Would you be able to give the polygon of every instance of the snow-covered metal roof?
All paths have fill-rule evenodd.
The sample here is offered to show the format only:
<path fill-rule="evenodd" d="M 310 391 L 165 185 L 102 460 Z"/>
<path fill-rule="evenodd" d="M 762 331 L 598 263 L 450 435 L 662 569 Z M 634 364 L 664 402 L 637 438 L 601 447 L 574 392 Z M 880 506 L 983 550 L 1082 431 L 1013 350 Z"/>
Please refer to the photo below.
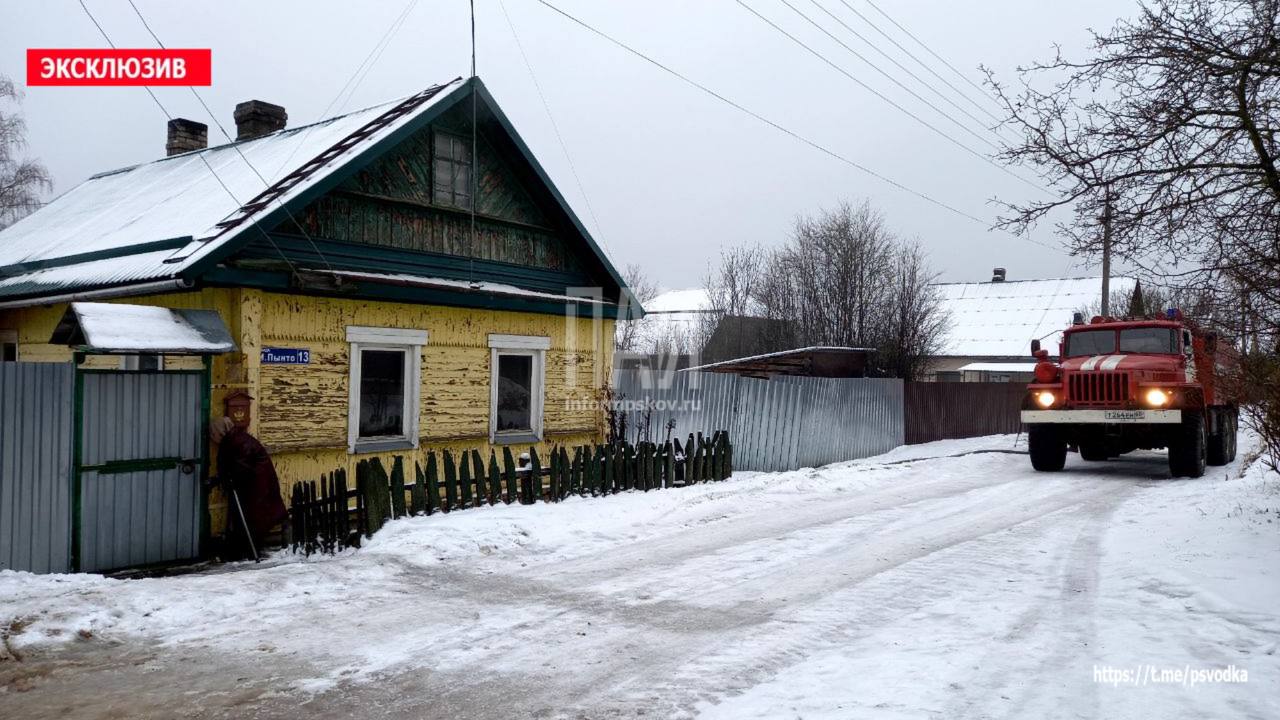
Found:
<path fill-rule="evenodd" d="M 254 139 L 173 156 L 93 176 L 33 214 L 0 232 L 0 297 L 59 291 L 77 287 L 112 285 L 175 277 L 255 225 L 251 220 L 279 208 L 446 99 L 465 84 L 460 78 L 412 96 L 309 125 L 280 131 Z"/>
<path fill-rule="evenodd" d="M 655 352 L 660 348 L 678 347 L 690 351 L 692 341 L 696 338 L 708 313 L 712 311 L 711 303 L 707 290 L 699 288 L 666 291 L 643 303 L 645 317 L 636 323 L 634 350 L 643 353 Z"/>
<path fill-rule="evenodd" d="M 820 354 L 831 354 L 835 355 L 846 354 L 865 355 L 877 352 L 874 348 L 835 346 L 807 346 L 804 347 L 748 356 L 686 368 L 680 372 L 700 371 L 723 367 L 773 360 L 780 360 L 800 356 Z"/>
<path fill-rule="evenodd" d="M 957 370 L 962 371 L 1010 372 L 1033 372 L 1036 366 L 1035 362 L 1024 363 L 1014 362 L 975 362 L 964 365 Z"/>
<path fill-rule="evenodd" d="M 949 283 L 934 285 L 940 292 L 943 308 L 949 313 L 945 337 L 937 354 L 941 356 L 1006 358 L 1029 357 L 1031 339 L 1041 339 L 1044 346 L 1054 352 L 1062 330 L 1070 325 L 1073 313 L 1094 306 L 1101 299 L 1101 277 L 1077 277 L 995 282 Z M 1132 293 L 1137 281 L 1127 277 L 1112 277 L 1110 285 L 1112 293 Z"/>
<path fill-rule="evenodd" d="M 234 351 L 236 347 L 225 325 L 215 310 L 182 309 L 113 303 L 72 302 L 51 337 L 50 343 L 69 345 L 82 349 L 111 353 L 219 354 Z"/>

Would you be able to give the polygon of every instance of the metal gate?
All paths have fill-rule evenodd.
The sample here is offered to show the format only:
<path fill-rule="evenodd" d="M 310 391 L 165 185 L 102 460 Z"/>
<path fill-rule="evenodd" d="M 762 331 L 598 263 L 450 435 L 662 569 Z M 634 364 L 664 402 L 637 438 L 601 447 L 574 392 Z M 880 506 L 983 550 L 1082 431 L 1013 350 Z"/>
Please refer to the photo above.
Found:
<path fill-rule="evenodd" d="M 71 570 L 70 556 L 72 517 L 71 467 L 72 457 L 73 380 L 74 370 L 70 363 L 28 363 L 0 362 L 0 568 L 45 573 L 61 573 Z"/>
<path fill-rule="evenodd" d="M 80 370 L 76 377 L 77 406 L 80 410 L 74 476 L 76 513 L 81 521 L 73 527 L 73 566 L 82 571 L 99 571 L 189 559 L 199 556 L 206 514 L 202 480 L 206 469 L 204 419 L 208 416 L 207 371 L 124 371 Z"/>

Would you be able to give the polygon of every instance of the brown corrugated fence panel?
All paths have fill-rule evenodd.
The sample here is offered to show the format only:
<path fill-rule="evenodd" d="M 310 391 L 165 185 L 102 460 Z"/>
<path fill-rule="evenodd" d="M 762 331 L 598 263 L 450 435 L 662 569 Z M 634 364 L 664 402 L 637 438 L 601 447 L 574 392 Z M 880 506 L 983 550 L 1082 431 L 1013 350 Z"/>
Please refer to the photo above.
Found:
<path fill-rule="evenodd" d="M 905 436 L 907 445 L 939 440 L 1021 432 L 1020 407 L 1027 387 L 1020 383 L 950 382 L 914 382 L 905 384 L 904 392 Z"/>

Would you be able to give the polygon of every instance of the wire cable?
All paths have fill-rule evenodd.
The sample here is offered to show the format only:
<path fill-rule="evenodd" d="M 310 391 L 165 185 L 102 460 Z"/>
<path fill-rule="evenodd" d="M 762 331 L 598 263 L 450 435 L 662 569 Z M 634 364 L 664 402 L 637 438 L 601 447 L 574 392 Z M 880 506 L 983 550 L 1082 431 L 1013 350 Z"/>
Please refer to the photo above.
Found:
<path fill-rule="evenodd" d="M 959 96 L 963 98 L 997 122 L 1002 122 L 1002 119 L 993 113 L 986 107 L 972 99 L 969 95 L 961 90 L 940 74 L 931 66 L 902 45 L 873 21 L 857 10 L 845 0 L 838 0 L 842 5 L 892 44 L 952 90 Z M 983 98 L 991 99 L 988 93 L 983 92 Z"/>
<path fill-rule="evenodd" d="M 471 80 L 471 96 L 470 100 L 471 120 L 471 166 L 469 174 L 470 195 L 469 204 L 471 251 L 468 260 L 468 284 L 474 290 L 480 286 L 474 279 L 474 255 L 476 251 L 476 227 L 477 179 L 479 162 L 478 151 L 476 61 L 476 21 L 474 0 L 470 0 Z"/>
<path fill-rule="evenodd" d="M 995 149 L 1000 147 L 986 137 L 974 131 L 967 125 L 919 95 L 905 84 L 869 60 L 863 55 L 838 38 L 811 17 L 800 10 L 788 0 L 778 0 L 780 2 L 865 64 L 919 101 L 932 109 L 975 138 Z M 813 4 L 826 13 L 824 8 L 815 1 Z M 831 15 L 832 19 L 840 22 L 839 18 Z M 977 121 L 981 125 L 977 118 L 971 118 Z"/>
<path fill-rule="evenodd" d="M 1031 181 L 1027 180 L 980 152 L 975 150 L 876 90 L 818 51 L 749 5 L 743 0 L 735 0 L 736 3 L 805 50 L 858 85 L 943 138 L 989 165 L 1029 186 L 1042 192 L 1049 193 L 1046 189 Z M 780 0 L 788 7 L 794 10 L 820 30 L 835 39 L 830 33 L 806 16 L 785 0 Z M 851 48 L 841 43 L 845 47 L 856 54 Z M 985 142 L 992 143 L 980 137 Z M 912 92 L 915 97 L 920 97 Z M 958 122 L 948 116 L 954 122 Z"/>
<path fill-rule="evenodd" d="M 926 88 L 940 99 L 998 138 L 1003 142 L 1005 140 L 1000 137 L 998 130 L 987 125 L 987 121 L 976 116 L 908 68 L 874 42 L 869 39 L 855 29 L 817 0 L 809 0 L 812 4 L 852 34 L 922 86 Z M 999 119 L 990 113 L 986 114 L 999 123 Z"/>
<path fill-rule="evenodd" d="M 559 127 L 551 110 L 550 105 L 533 68 L 505 4 L 505 0 L 499 0 L 499 4 L 506 20 L 534 87 L 538 94 L 579 191 L 582 196 L 587 209 L 601 241 L 609 251 L 609 244 L 580 177 Z"/>
<path fill-rule="evenodd" d="M 931 55 L 950 69 L 963 80 L 981 93 L 984 98 L 992 99 L 987 91 L 975 83 L 953 65 L 935 52 L 926 44 L 886 13 L 872 0 L 867 0 L 868 4 L 900 30 L 928 52 Z"/>
<path fill-rule="evenodd" d="M 304 146 L 306 140 L 319 124 L 330 117 L 330 112 L 345 93 L 347 97 L 341 107 L 346 108 L 361 83 L 372 69 L 395 34 L 402 27 L 405 20 L 419 0 L 408 0 L 401 12 L 392 22 L 382 36 L 374 45 L 335 95 L 320 113 L 318 121 L 308 126 L 302 139 L 276 168 L 277 173 L 288 165 L 300 147 Z"/>
<path fill-rule="evenodd" d="M 263 184 L 267 189 L 273 184 L 263 176 L 242 151 L 239 143 L 231 137 L 193 85 L 188 88 L 218 129 L 227 140 L 240 158 Z M 294 226 L 301 232 L 330 274 L 337 277 L 332 266 L 315 241 L 291 212 L 286 203 L 281 202 L 280 206 L 285 212 Z M 160 48 L 165 49 L 165 45 L 152 29 L 133 0 L 127 0 L 144 27 Z M 255 219 L 254 224 L 258 226 Z"/>
<path fill-rule="evenodd" d="M 894 180 L 756 112 L 604 32 L 546 0 L 535 1 L 571 22 L 615 46 L 748 116 L 840 162 L 850 166 L 897 189 L 958 216 L 990 228 L 989 222 Z M 1064 255 L 1064 249 L 1042 243 L 1027 236 L 1008 233 L 1013 237 L 1045 248 Z"/>
<path fill-rule="evenodd" d="M 243 205 L 209 162 L 203 153 L 196 153 L 221 187 L 238 207 L 242 207 Z M 266 231 L 257 223 L 256 219 L 250 216 L 253 225 L 267 240 L 281 257 L 288 267 L 293 275 L 298 276 L 297 269 L 285 255 Z M 84 0 L 78 0 L 80 6 L 107 43 L 113 50 L 116 46 L 102 26 L 88 9 Z M 142 86 L 147 93 L 170 122 L 174 119 L 149 86 Z"/>

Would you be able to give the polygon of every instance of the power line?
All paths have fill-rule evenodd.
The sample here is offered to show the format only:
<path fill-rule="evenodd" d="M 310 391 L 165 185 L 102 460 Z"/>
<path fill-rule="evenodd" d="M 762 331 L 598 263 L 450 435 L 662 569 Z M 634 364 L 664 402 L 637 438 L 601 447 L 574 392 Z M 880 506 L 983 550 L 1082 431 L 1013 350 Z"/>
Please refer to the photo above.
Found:
<path fill-rule="evenodd" d="M 703 92 L 769 126 L 823 153 L 910 194 L 962 217 L 987 226 L 986 221 L 906 186 L 817 143 L 755 112 L 624 43 L 544 0 L 536 1 L 583 28 Z"/>
<path fill-rule="evenodd" d="M 922 60 L 902 45 L 873 21 L 857 10 L 845 0 L 838 0 L 842 5 L 888 41 L 961 97 L 999 123 L 1002 119 L 992 113 L 988 108 L 975 101 L 966 93 L 958 88 L 948 80 L 933 69 L 931 65 Z M 982 97 L 990 98 L 985 92 Z"/>
<path fill-rule="evenodd" d="M 778 0 L 784 5 L 861 61 L 919 101 L 932 109 L 964 131 L 995 149 L 999 149 L 997 145 L 973 130 L 908 87 L 902 82 L 869 60 L 863 55 L 838 38 L 811 17 L 800 10 L 788 0 Z M 807 49 L 821 57 L 830 65 L 834 64 L 809 46 L 805 45 Z M 740 0 L 739 5 L 747 6 Z M 758 17 L 762 17 L 759 13 L 755 13 Z"/>
<path fill-rule="evenodd" d="M 552 112 L 548 101 L 539 82 L 503 0 L 498 1 L 533 84 L 538 94 L 569 167 L 579 191 L 582 196 L 598 235 L 608 251 L 608 242 L 581 180 L 559 127 Z"/>
<path fill-rule="evenodd" d="M 812 4 L 834 20 L 849 32 L 886 59 L 921 85 L 928 89 L 946 103 L 998 137 L 1000 136 L 997 131 L 987 126 L 985 121 L 977 117 L 901 63 L 891 55 L 845 22 L 817 0 L 809 0 Z M 987 116 L 999 122 L 998 118 L 988 112 Z"/>
<path fill-rule="evenodd" d="M 392 23 L 379 41 L 362 62 L 363 70 L 358 66 L 352 77 L 354 81 L 345 99 L 338 109 L 339 113 L 343 112 L 350 103 L 360 85 L 376 65 L 394 38 L 396 34 L 416 7 L 418 0 L 409 0 L 400 14 Z M 328 107 L 321 115 L 322 119 L 328 114 Z M 341 89 L 338 96 L 342 95 Z"/>
<path fill-rule="evenodd" d="M 990 228 L 989 222 L 905 185 L 842 155 L 748 108 L 703 84 L 685 75 L 554 5 L 547 0 L 535 1 L 582 28 L 710 96 L 768 126 L 820 152 L 900 190 L 961 217 Z M 1045 244 L 1025 236 L 1010 234 L 1014 237 L 1062 254 L 1062 249 Z"/>
<path fill-rule="evenodd" d="M 742 0 L 735 0 L 739 5 L 777 31 L 826 64 L 888 104 L 958 147 L 1000 171 L 1042 192 L 1047 192 L 1043 187 L 1025 179 L 976 150 L 966 145 L 873 88 L 816 50 L 746 3 Z M 806 16 L 785 0 L 780 0 L 787 6 L 837 42 L 841 42 L 814 21 Z M 856 51 L 841 43 L 847 49 L 857 55 Z M 908 90 L 914 96 L 923 101 L 918 94 Z M 949 119 L 956 122 L 953 118 L 943 113 Z M 941 111 L 930 104 L 935 110 Z M 985 142 L 992 143 L 980 137 Z"/>
<path fill-rule="evenodd" d="M 476 289 L 479 285 L 474 278 L 474 256 L 476 245 L 477 173 L 479 166 L 478 152 L 477 109 L 476 60 L 476 21 L 474 0 L 470 0 L 471 82 L 470 108 L 471 112 L 471 168 L 469 173 L 470 239 L 472 250 L 468 255 L 468 281 L 471 288 Z"/>
<path fill-rule="evenodd" d="M 242 204 L 213 167 L 203 153 L 196 153 L 218 183 L 238 207 L 242 207 Z M 250 216 L 253 225 L 268 241 L 289 267 L 292 274 L 298 276 L 297 270 L 291 261 L 287 258 L 267 232 L 258 225 L 256 219 Z M 114 50 L 116 46 L 104 29 L 89 10 L 85 4 L 84 0 L 78 0 L 80 6 L 107 43 Z M 143 86 L 147 93 L 170 122 L 174 119 L 149 86 Z"/>
<path fill-rule="evenodd" d="M 204 100 L 196 90 L 194 86 L 187 87 L 209 116 L 213 123 L 227 140 L 240 158 L 252 171 L 259 180 L 268 188 L 272 185 L 257 169 L 249 160 L 235 140 L 229 134 Z M 282 202 L 280 206 L 285 212 L 295 227 L 299 230 L 328 270 L 330 274 L 334 274 L 333 268 L 314 240 L 288 208 L 286 204 Z M 144 27 L 154 40 L 162 49 L 166 47 L 150 26 L 133 0 L 127 0 Z"/>
<path fill-rule="evenodd" d="M 419 0 L 408 0 L 401 12 L 392 22 L 382 36 L 374 45 L 335 95 L 320 113 L 318 117 L 321 121 L 330 117 L 330 112 L 342 97 L 347 93 L 347 98 L 340 107 L 345 108 L 364 79 L 376 64 L 394 36 Z M 308 126 L 301 140 L 281 163 L 277 169 L 279 171 L 286 167 L 300 148 L 305 145 L 306 140 L 319 124 L 319 121 Z"/>
<path fill-rule="evenodd" d="M 950 69 L 963 80 L 981 93 L 984 98 L 992 99 L 987 91 L 975 83 L 953 65 L 935 52 L 926 44 L 886 13 L 872 0 L 867 0 L 868 4 L 896 27 L 927 51 L 931 55 Z"/>

